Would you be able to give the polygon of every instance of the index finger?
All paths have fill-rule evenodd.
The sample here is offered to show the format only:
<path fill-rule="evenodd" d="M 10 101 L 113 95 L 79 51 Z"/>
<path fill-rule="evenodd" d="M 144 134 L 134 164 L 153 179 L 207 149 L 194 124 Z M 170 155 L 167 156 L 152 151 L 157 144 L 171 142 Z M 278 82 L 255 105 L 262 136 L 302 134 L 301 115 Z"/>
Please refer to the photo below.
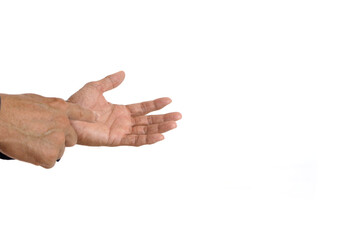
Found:
<path fill-rule="evenodd" d="M 98 116 L 94 111 L 82 107 L 77 104 L 71 103 L 68 102 L 67 111 L 67 116 L 68 116 L 70 120 L 77 120 L 89 122 L 96 122 Z"/>

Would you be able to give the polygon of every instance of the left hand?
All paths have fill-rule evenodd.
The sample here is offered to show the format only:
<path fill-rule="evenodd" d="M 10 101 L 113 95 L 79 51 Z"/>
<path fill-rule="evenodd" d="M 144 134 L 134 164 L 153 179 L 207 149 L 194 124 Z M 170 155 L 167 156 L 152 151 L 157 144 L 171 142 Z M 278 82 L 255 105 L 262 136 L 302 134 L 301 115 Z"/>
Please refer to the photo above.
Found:
<path fill-rule="evenodd" d="M 176 128 L 176 121 L 181 119 L 181 114 L 177 112 L 160 115 L 145 115 L 151 112 L 161 109 L 172 102 L 170 98 L 161 98 L 151 101 L 127 105 L 120 105 L 109 103 L 102 94 L 105 92 L 115 88 L 121 84 L 125 77 L 125 73 L 121 70 L 120 72 L 110 75 L 101 80 L 87 83 L 86 85 L 68 99 L 68 102 L 75 103 L 85 108 L 92 110 L 98 114 L 97 122 L 92 123 L 77 121 L 70 121 L 78 136 L 78 144 L 92 146 L 119 146 L 123 145 L 134 146 L 138 146 L 155 143 L 164 139 L 163 133 L 172 129 Z"/>

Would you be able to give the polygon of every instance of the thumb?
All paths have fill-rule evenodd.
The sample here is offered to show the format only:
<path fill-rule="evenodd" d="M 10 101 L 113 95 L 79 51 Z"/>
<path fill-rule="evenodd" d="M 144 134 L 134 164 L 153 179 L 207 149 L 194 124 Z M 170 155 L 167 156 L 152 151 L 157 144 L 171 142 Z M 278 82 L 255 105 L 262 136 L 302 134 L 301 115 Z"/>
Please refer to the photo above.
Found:
<path fill-rule="evenodd" d="M 125 73 L 123 71 L 119 71 L 119 72 L 112 74 L 106 77 L 101 80 L 95 82 L 95 83 L 102 92 L 105 92 L 115 88 L 120 85 L 123 81 L 125 77 Z"/>

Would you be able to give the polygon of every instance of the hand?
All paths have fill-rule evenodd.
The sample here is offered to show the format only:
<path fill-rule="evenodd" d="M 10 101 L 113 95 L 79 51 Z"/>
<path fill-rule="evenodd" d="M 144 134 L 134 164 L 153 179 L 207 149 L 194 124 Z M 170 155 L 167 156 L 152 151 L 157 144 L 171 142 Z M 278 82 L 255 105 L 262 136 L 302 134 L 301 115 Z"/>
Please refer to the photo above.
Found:
<path fill-rule="evenodd" d="M 54 166 L 57 159 L 61 158 L 64 152 L 65 147 L 74 146 L 77 142 L 77 136 L 75 131 L 71 125 L 69 119 L 83 121 L 94 122 L 97 117 L 96 113 L 72 103 L 68 103 L 61 99 L 57 98 L 48 98 L 33 94 L 11 95 L 1 94 L 0 125 L 0 150 L 6 155 L 16 159 L 42 166 L 45 168 L 50 168 Z"/>
<path fill-rule="evenodd" d="M 78 144 L 93 146 L 119 146 L 123 145 L 134 146 L 140 146 L 146 144 L 152 144 L 162 140 L 164 137 L 160 134 L 173 129 L 177 126 L 175 121 L 181 119 L 181 114 L 176 112 L 162 115 L 145 115 L 151 112 L 163 108 L 171 102 L 171 98 L 161 98 L 151 101 L 136 104 L 126 105 L 119 105 L 110 103 L 104 98 L 103 93 L 107 91 L 115 88 L 121 84 L 125 77 L 124 71 L 119 72 L 108 76 L 101 80 L 88 83 L 82 88 L 68 99 L 69 102 L 74 103 L 94 111 L 100 116 L 96 123 L 90 123 L 78 121 L 70 121 L 78 136 Z"/>

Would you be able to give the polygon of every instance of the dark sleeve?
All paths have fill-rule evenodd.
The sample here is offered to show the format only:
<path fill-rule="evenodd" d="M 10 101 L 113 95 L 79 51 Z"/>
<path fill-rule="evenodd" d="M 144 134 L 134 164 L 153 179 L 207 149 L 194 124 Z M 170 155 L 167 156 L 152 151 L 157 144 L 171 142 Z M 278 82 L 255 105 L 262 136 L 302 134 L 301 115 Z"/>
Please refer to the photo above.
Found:
<path fill-rule="evenodd" d="M 6 160 L 13 160 L 13 158 L 11 158 L 0 152 L 0 158 Z"/>
<path fill-rule="evenodd" d="M 13 160 L 15 159 L 11 158 L 0 152 L 0 159 L 7 160 Z M 59 159 L 56 161 L 58 162 L 61 160 Z"/>

